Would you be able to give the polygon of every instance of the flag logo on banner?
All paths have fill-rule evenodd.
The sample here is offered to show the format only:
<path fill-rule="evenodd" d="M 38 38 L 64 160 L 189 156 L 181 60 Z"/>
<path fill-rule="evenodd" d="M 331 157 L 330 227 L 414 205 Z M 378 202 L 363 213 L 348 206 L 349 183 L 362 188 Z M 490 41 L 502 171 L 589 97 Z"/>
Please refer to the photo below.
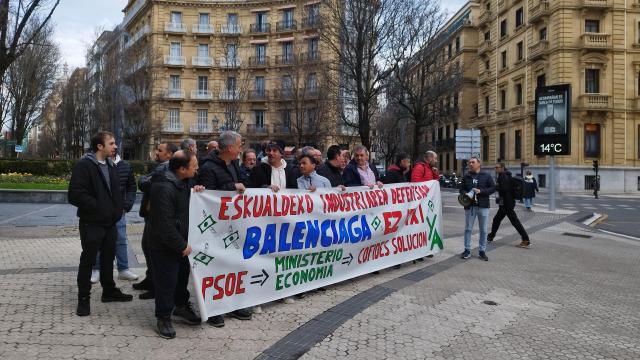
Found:
<path fill-rule="evenodd" d="M 199 252 L 198 254 L 194 256 L 194 260 L 202 263 L 205 265 L 207 265 L 215 258 L 202 252 Z"/>
<path fill-rule="evenodd" d="M 431 211 L 433 212 L 434 210 L 434 205 L 433 201 L 429 200 L 428 202 L 428 206 Z"/>
<path fill-rule="evenodd" d="M 372 227 L 377 231 L 381 223 L 381 220 L 376 216 L 372 222 Z"/>
<path fill-rule="evenodd" d="M 232 245 L 234 245 L 234 247 L 239 248 L 239 246 L 236 242 L 240 239 L 239 234 L 239 233 L 236 229 L 236 231 L 228 235 L 221 240 L 223 240 L 225 245 L 225 249 Z"/>
<path fill-rule="evenodd" d="M 201 233 L 202 234 L 211 227 L 216 224 L 216 221 L 211 217 L 213 216 L 209 215 L 199 224 L 198 223 L 198 227 Z"/>

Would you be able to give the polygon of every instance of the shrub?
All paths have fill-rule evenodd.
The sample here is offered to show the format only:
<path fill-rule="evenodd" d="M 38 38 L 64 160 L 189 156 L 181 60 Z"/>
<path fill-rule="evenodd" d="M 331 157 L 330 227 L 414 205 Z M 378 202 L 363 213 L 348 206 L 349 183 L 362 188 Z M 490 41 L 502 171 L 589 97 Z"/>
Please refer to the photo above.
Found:
<path fill-rule="evenodd" d="M 28 173 L 37 176 L 51 176 L 66 177 L 70 176 L 73 167 L 77 160 L 36 160 L 14 159 L 0 159 L 0 173 L 6 174 L 11 173 Z M 154 162 L 137 161 L 133 160 L 128 162 L 132 165 L 135 174 L 147 174 L 158 165 Z"/>

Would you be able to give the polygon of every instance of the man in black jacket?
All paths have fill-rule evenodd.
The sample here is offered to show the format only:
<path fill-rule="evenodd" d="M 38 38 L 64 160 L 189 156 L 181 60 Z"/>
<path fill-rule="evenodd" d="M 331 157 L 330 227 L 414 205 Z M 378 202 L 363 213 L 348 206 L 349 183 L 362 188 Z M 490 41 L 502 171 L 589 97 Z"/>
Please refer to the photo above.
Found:
<path fill-rule="evenodd" d="M 382 179 L 383 184 L 391 184 L 398 183 L 409 182 L 407 175 L 408 168 L 410 167 L 410 158 L 408 154 L 404 153 L 399 153 L 396 157 L 395 163 L 389 166 L 385 174 Z"/>
<path fill-rule="evenodd" d="M 149 197 L 151 188 L 152 180 L 157 177 L 164 176 L 164 172 L 167 171 L 169 161 L 175 153 L 179 150 L 178 146 L 172 143 L 165 142 L 158 145 L 155 152 L 156 160 L 159 164 L 151 173 L 140 177 L 138 187 L 143 193 L 142 201 L 140 206 L 139 215 L 144 218 L 145 222 L 141 244 L 147 268 L 145 279 L 138 283 L 132 285 L 135 290 L 143 290 L 147 291 L 139 295 L 139 298 L 143 300 L 155 298 L 153 279 L 153 265 L 149 248 L 149 244 L 151 235 L 150 214 L 150 204 Z"/>
<path fill-rule="evenodd" d="M 365 146 L 359 145 L 354 150 L 354 158 L 348 164 L 342 173 L 343 183 L 346 187 L 357 186 L 368 186 L 372 189 L 375 184 L 382 188 L 383 183 L 379 181 L 380 177 L 378 172 L 374 165 L 369 163 L 369 154 L 368 150 Z"/>
<path fill-rule="evenodd" d="M 77 207 L 77 215 L 79 219 L 79 228 L 82 250 L 77 278 L 78 290 L 78 304 L 76 314 L 80 316 L 90 316 L 90 308 L 91 272 L 96 260 L 97 254 L 100 250 L 102 264 L 100 280 L 103 290 L 101 302 L 132 301 L 132 296 L 121 292 L 115 285 L 113 278 L 113 263 L 115 255 L 115 246 L 117 234 L 116 223 L 123 215 L 123 199 L 121 194 L 118 176 L 110 158 L 115 155 L 117 148 L 113 134 L 108 132 L 100 132 L 91 138 L 91 148 L 93 152 L 89 153 L 79 160 L 73 168 L 68 190 L 68 197 L 69 203 Z"/>
<path fill-rule="evenodd" d="M 333 145 L 328 148 L 327 153 L 327 159 L 323 165 L 318 168 L 317 173 L 322 176 L 328 179 L 331 183 L 332 187 L 336 187 L 340 185 L 344 185 L 342 177 L 342 169 L 340 168 L 341 156 L 341 148 L 337 145 Z"/>
<path fill-rule="evenodd" d="M 489 196 L 495 192 L 495 184 L 492 177 L 485 172 L 481 171 L 481 162 L 477 157 L 471 157 L 468 162 L 469 172 L 463 177 L 460 190 L 460 194 L 467 194 L 473 191 L 473 202 L 469 207 L 465 207 L 464 251 L 461 255 L 462 260 L 470 257 L 471 243 L 471 236 L 476 216 L 478 219 L 480 236 L 479 237 L 479 256 L 482 260 L 489 261 L 486 254 L 487 236 L 487 228 L 490 203 Z"/>
<path fill-rule="evenodd" d="M 245 191 L 245 186 L 242 182 L 242 177 L 238 161 L 238 156 L 242 150 L 241 135 L 233 131 L 225 131 L 220 134 L 218 142 L 219 146 L 219 152 L 210 154 L 203 159 L 203 165 L 198 174 L 196 181 L 197 185 L 202 185 L 208 190 L 216 190 L 237 191 L 241 193 Z M 239 309 L 230 314 L 240 320 L 250 320 L 252 316 L 250 311 L 246 309 Z M 224 319 L 222 315 L 217 315 L 209 318 L 207 323 L 215 327 L 224 327 Z"/>
<path fill-rule="evenodd" d="M 530 240 L 526 231 L 517 216 L 514 210 L 515 206 L 515 200 L 513 194 L 513 185 L 511 175 L 511 173 L 507 171 L 504 163 L 497 163 L 495 166 L 495 170 L 497 174 L 497 190 L 499 195 L 498 200 L 499 208 L 493 219 L 491 231 L 488 235 L 488 241 L 493 241 L 501 223 L 505 216 L 507 216 L 511 223 L 521 236 L 521 242 L 518 246 L 522 248 L 530 248 Z"/>
<path fill-rule="evenodd" d="M 168 170 L 152 181 L 150 197 L 152 203 L 150 216 L 152 233 L 150 244 L 151 257 L 154 264 L 155 305 L 155 313 L 157 320 L 157 331 L 162 338 L 174 338 L 176 334 L 171 321 L 172 314 L 185 320 L 188 324 L 195 325 L 200 323 L 200 318 L 195 314 L 189 301 L 190 295 L 187 289 L 190 271 L 188 256 L 191 252 L 191 248 L 188 243 L 189 203 L 191 192 L 189 181 L 195 176 L 198 166 L 196 155 L 188 150 L 184 150 L 175 153 L 173 158 L 169 161 Z M 196 186 L 193 191 L 203 191 L 204 187 Z"/>
<path fill-rule="evenodd" d="M 261 161 L 252 169 L 249 181 L 249 187 L 256 188 L 269 188 L 275 192 L 285 188 L 292 189 L 297 189 L 297 179 L 293 170 L 282 157 L 284 152 L 280 146 L 276 143 L 270 143 L 264 148 L 267 156 L 266 160 Z"/>

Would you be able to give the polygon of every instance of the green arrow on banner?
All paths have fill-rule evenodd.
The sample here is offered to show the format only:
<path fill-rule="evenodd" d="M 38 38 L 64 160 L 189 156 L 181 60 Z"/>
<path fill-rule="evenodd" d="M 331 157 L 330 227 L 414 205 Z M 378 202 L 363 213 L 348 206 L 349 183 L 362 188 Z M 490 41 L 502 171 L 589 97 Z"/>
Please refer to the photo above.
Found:
<path fill-rule="evenodd" d="M 199 224 L 198 223 L 198 227 L 202 234 L 208 229 L 217 223 L 216 222 L 212 217 L 213 216 L 209 215 Z"/>

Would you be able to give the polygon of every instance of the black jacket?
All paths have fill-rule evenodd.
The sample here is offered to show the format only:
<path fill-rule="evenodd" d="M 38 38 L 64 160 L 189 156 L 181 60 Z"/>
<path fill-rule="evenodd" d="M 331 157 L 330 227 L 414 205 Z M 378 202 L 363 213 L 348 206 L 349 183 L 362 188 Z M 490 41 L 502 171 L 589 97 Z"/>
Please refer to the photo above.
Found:
<path fill-rule="evenodd" d="M 181 181 L 176 178 L 173 172 L 167 171 L 162 175 L 156 176 L 152 182 L 150 194 L 151 208 L 150 217 L 152 234 L 150 244 L 151 248 L 160 251 L 175 252 L 181 254 L 188 244 L 189 207 L 190 191 L 189 181 Z"/>
<path fill-rule="evenodd" d="M 108 226 L 115 224 L 121 217 L 123 213 L 123 198 L 120 191 L 119 178 L 111 160 L 107 158 L 108 169 L 109 167 L 110 190 L 107 184 L 94 153 L 89 153 L 79 160 L 73 168 L 68 190 L 68 199 L 69 203 L 77 207 L 77 215 L 82 222 Z"/>
<path fill-rule="evenodd" d="M 343 183 L 346 187 L 353 186 L 361 186 L 363 185 L 358 172 L 358 168 L 357 164 L 355 160 L 351 160 L 345 169 L 342 175 Z M 376 180 L 377 181 L 381 180 L 379 174 L 375 166 L 369 163 L 369 166 L 373 172 Z"/>
<path fill-rule="evenodd" d="M 319 167 L 316 172 L 320 175 L 328 179 L 331 183 L 332 187 L 336 187 L 340 185 L 343 185 L 342 172 L 340 168 L 332 166 L 328 159 L 324 164 Z"/>
<path fill-rule="evenodd" d="M 534 198 L 537 191 L 538 192 L 539 191 L 536 179 L 532 177 L 532 182 L 528 182 L 525 176 L 524 184 L 523 182 L 524 186 L 523 198 Z"/>
<path fill-rule="evenodd" d="M 510 172 L 503 172 L 498 175 L 496 187 L 496 192 L 497 190 L 499 196 L 498 201 L 499 205 L 511 209 L 515 208 L 515 200 L 513 196 L 513 187 L 512 180 Z"/>
<path fill-rule="evenodd" d="M 137 188 L 133 170 L 132 166 L 128 162 L 121 160 L 115 165 L 119 179 L 120 188 L 123 198 L 123 206 L 125 211 L 128 212 L 132 209 L 135 201 Z"/>
<path fill-rule="evenodd" d="M 468 193 L 471 189 L 476 188 L 480 189 L 480 193 L 476 195 L 476 202 L 478 207 L 485 208 L 490 208 L 490 203 L 489 196 L 495 192 L 495 184 L 491 175 L 485 172 L 481 171 L 478 173 L 474 173 L 470 172 L 466 173 L 462 179 L 460 190 L 460 193 Z"/>
<path fill-rule="evenodd" d="M 240 164 L 239 168 L 241 173 L 241 181 L 243 184 L 247 184 L 251 173 L 251 169 L 250 169 L 243 164 Z"/>
<path fill-rule="evenodd" d="M 199 185 L 203 185 L 207 190 L 219 190 L 234 191 L 236 190 L 234 178 L 229 170 L 225 161 L 219 158 L 217 152 L 212 152 L 203 159 L 203 164 L 198 173 L 195 183 Z M 238 178 L 238 182 L 242 182 L 243 176 L 240 169 L 238 160 L 233 160 L 231 163 L 236 172 Z"/>
<path fill-rule="evenodd" d="M 150 173 L 139 178 L 138 185 L 139 189 L 143 192 L 143 195 L 139 211 L 139 215 L 144 218 L 148 217 L 150 214 L 150 210 L 149 197 L 152 183 L 154 178 L 163 177 L 165 172 L 168 171 L 168 161 L 160 164 Z"/>
<path fill-rule="evenodd" d="M 398 183 L 409 182 L 406 175 L 402 169 L 398 166 L 394 164 L 390 166 L 387 170 L 385 174 L 382 178 L 382 182 L 385 184 L 393 184 Z"/>
<path fill-rule="evenodd" d="M 248 187 L 255 188 L 262 188 L 270 186 L 271 182 L 272 168 L 270 164 L 265 162 L 260 162 L 252 169 L 248 185 Z M 286 184 L 286 188 L 291 189 L 297 189 L 297 180 L 291 166 L 288 163 L 285 167 Z"/>

